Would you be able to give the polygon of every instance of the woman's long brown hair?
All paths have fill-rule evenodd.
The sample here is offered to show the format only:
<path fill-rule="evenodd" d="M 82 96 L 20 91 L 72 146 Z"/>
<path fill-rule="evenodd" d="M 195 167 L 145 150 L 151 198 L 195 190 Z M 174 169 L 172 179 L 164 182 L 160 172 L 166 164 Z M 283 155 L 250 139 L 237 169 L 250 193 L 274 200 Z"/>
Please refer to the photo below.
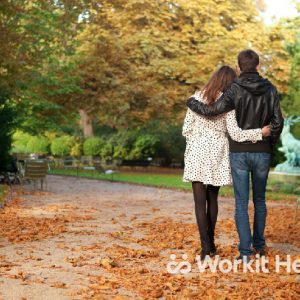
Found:
<path fill-rule="evenodd" d="M 215 102 L 219 96 L 219 92 L 224 92 L 230 86 L 233 81 L 237 76 L 236 72 L 231 67 L 227 66 L 222 66 L 216 71 L 214 73 L 211 77 L 207 84 L 205 85 L 204 90 L 203 96 L 206 100 L 209 105 Z"/>

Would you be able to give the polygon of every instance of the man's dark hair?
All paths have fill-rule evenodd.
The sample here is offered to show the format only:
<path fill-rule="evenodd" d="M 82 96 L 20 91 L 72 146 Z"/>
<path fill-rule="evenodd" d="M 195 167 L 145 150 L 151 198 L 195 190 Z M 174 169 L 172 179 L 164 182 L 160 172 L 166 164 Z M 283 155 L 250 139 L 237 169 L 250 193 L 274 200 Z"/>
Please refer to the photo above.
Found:
<path fill-rule="evenodd" d="M 259 64 L 259 58 L 258 54 L 255 51 L 248 49 L 239 53 L 238 58 L 238 63 L 239 67 L 242 72 L 252 72 L 256 71 L 256 68 Z"/>

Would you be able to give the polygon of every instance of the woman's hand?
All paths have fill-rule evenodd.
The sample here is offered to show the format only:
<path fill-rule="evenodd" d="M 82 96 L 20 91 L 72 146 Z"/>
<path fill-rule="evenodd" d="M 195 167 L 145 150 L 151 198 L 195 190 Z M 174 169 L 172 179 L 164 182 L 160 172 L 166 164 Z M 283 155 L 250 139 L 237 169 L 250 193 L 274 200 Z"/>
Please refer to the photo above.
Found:
<path fill-rule="evenodd" d="M 264 126 L 262 129 L 262 136 L 265 137 L 272 135 L 271 134 L 271 125 L 267 125 L 269 126 Z"/>

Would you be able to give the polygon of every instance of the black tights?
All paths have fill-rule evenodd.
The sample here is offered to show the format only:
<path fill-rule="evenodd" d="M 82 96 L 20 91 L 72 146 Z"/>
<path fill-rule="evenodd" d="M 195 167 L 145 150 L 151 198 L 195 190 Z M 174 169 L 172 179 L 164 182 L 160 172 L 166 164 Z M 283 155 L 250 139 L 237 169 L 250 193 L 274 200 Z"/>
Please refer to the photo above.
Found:
<path fill-rule="evenodd" d="M 207 252 L 211 251 L 214 247 L 214 234 L 215 226 L 217 221 L 218 209 L 218 203 L 217 199 L 220 186 L 205 185 L 201 182 L 192 182 L 193 193 L 194 197 L 195 205 L 195 211 L 197 223 L 200 235 L 201 245 L 203 251 Z"/>

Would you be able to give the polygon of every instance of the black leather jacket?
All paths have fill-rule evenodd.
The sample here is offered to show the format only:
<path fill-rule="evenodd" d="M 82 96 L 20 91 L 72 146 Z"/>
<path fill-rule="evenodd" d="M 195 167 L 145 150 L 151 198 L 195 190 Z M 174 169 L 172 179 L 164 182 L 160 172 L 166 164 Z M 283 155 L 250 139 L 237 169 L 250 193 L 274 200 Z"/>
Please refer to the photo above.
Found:
<path fill-rule="evenodd" d="M 235 79 L 232 84 L 215 103 L 209 106 L 202 103 L 192 97 L 187 100 L 187 106 L 196 113 L 206 116 L 215 116 L 234 109 L 236 110 L 237 121 L 240 128 L 245 129 L 252 129 L 261 128 L 267 125 L 271 124 L 271 136 L 263 138 L 263 140 L 255 143 L 250 142 L 235 142 L 229 137 L 230 152 L 271 152 L 279 139 L 283 126 L 283 119 L 280 107 L 280 99 L 276 88 L 266 79 L 262 77 L 256 72 L 241 73 L 239 78 Z"/>

